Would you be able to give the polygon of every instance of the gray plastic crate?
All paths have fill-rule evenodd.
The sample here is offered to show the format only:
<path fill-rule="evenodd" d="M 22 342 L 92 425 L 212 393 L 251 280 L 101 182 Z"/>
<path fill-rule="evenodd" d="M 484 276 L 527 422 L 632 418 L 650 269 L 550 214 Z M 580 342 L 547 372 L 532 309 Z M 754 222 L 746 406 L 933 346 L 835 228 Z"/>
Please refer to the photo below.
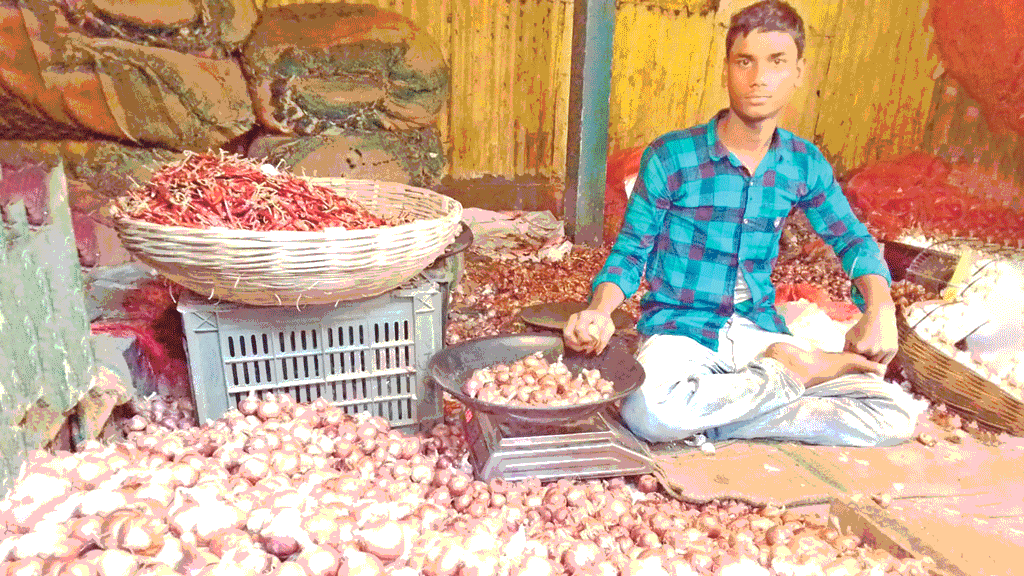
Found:
<path fill-rule="evenodd" d="M 422 275 L 404 286 L 374 298 L 331 305 L 296 307 L 256 307 L 224 302 L 214 303 L 192 294 L 182 298 L 176 307 L 182 315 L 192 386 L 199 422 L 219 418 L 253 390 L 261 396 L 266 391 L 286 393 L 300 403 L 322 397 L 352 414 L 364 411 L 386 418 L 394 427 L 409 430 L 432 425 L 442 419 L 442 397 L 426 376 L 429 359 L 442 348 L 444 323 L 442 294 L 436 281 Z"/>

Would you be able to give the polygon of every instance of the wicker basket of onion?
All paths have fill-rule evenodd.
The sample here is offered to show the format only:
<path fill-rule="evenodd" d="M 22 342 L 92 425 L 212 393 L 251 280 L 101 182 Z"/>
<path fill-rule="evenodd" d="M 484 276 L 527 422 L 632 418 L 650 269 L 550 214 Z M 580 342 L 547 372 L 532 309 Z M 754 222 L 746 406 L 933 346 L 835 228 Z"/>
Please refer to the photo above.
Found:
<path fill-rule="evenodd" d="M 955 278 L 945 292 L 949 299 L 920 302 L 902 308 L 897 317 L 900 345 L 898 359 L 915 390 L 932 400 L 945 403 L 959 412 L 991 427 L 1017 435 L 1024 435 L 1024 335 L 1018 335 L 1018 342 L 998 336 L 1003 348 L 995 352 L 971 348 L 981 330 L 994 324 L 1005 325 L 1002 331 L 1019 332 L 1011 323 L 1019 322 L 1020 310 L 1024 309 L 1024 259 L 977 254 L 964 268 L 963 281 Z M 1005 310 L 1015 308 L 1019 313 L 1006 315 Z"/>

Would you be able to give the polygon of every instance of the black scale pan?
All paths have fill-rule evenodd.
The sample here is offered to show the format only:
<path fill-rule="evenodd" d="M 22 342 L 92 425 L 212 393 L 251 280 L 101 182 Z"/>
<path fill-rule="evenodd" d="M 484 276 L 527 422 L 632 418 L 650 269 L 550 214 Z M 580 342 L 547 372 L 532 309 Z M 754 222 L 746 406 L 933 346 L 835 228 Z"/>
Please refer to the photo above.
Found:
<path fill-rule="evenodd" d="M 492 415 L 503 420 L 546 425 L 571 422 L 582 419 L 635 391 L 644 381 L 644 369 L 615 337 L 601 355 L 586 355 L 563 347 L 562 337 L 545 334 L 523 333 L 470 340 L 446 348 L 434 355 L 429 364 L 430 377 L 442 388 L 474 411 Z M 613 382 L 615 392 L 609 397 L 596 402 L 558 407 L 525 407 L 488 403 L 466 395 L 461 388 L 474 371 L 501 363 L 509 364 L 539 351 L 543 352 L 546 361 L 555 362 L 561 354 L 563 363 L 576 375 L 583 369 L 598 369 L 604 378 Z"/>

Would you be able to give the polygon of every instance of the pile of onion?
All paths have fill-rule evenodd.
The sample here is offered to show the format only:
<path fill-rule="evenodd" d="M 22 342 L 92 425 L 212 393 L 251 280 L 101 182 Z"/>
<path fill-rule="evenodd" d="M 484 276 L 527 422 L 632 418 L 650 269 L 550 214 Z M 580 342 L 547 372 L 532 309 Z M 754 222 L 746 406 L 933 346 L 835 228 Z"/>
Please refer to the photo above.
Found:
<path fill-rule="evenodd" d="M 302 405 L 283 395 L 251 396 L 221 419 L 198 428 L 132 431 L 128 441 L 110 445 L 90 440 L 75 453 L 35 451 L 0 507 L 0 576 L 53 574 L 59 576 L 195 575 L 358 576 L 522 576 L 575 575 L 644 576 L 726 574 L 881 573 L 926 574 L 927 562 L 897 559 L 813 519 L 775 508 L 756 508 L 729 501 L 696 506 L 665 497 L 654 478 L 504 482 L 475 480 L 466 461 L 466 444 L 458 427 L 440 422 L 426 434 L 408 434 L 390 427 L 384 419 L 366 414 L 351 415 L 321 400 Z"/>
<path fill-rule="evenodd" d="M 569 368 L 559 359 L 550 363 L 540 351 L 510 364 L 501 363 L 474 371 L 462 387 L 465 393 L 484 402 L 516 406 L 564 406 L 596 402 L 611 396 L 614 390 L 614 384 L 601 376 L 598 369 L 584 369 L 574 376 Z"/>

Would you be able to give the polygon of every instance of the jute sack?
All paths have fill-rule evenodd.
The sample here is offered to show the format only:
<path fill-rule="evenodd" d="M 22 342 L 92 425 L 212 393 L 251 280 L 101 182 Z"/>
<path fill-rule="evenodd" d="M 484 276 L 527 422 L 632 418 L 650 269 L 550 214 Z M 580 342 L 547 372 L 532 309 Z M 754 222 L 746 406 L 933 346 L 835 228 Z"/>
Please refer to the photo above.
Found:
<path fill-rule="evenodd" d="M 214 57 L 224 57 L 239 47 L 251 32 L 259 17 L 259 8 L 254 0 L 81 0 L 61 6 L 69 22 L 82 33 L 91 37 L 117 38 L 145 46 L 170 48 L 185 53 L 199 54 Z M 47 0 L 31 0 L 35 6 Z"/>
<path fill-rule="evenodd" d="M 338 177 L 400 183 L 428 189 L 435 188 L 445 173 L 446 165 L 445 155 L 437 128 L 432 127 L 403 131 L 369 130 L 347 130 L 313 136 L 285 136 L 270 134 L 262 134 L 256 137 L 248 148 L 247 155 L 255 159 L 265 159 L 269 163 L 283 166 L 296 173 L 321 177 Z"/>
<path fill-rule="evenodd" d="M 264 126 L 285 134 L 317 134 L 328 128 L 379 128 L 402 130 L 432 125 L 448 93 L 449 72 L 438 45 L 429 35 L 403 16 L 371 5 L 314 3 L 267 7 L 242 52 L 242 64 L 248 78 L 258 120 Z"/>
<path fill-rule="evenodd" d="M 88 37 L 76 31 L 61 11 L 7 7 L 1 11 L 3 42 L 13 58 L 0 60 L 0 81 L 8 94 L 4 116 L 8 119 L 3 138 L 61 138 L 85 134 L 174 149 L 204 150 L 219 146 L 249 130 L 255 121 L 240 65 L 231 58 L 209 58 L 181 53 L 171 49 L 142 46 L 124 40 Z M 18 127 L 37 120 L 38 128 L 31 134 L 18 133 Z"/>

